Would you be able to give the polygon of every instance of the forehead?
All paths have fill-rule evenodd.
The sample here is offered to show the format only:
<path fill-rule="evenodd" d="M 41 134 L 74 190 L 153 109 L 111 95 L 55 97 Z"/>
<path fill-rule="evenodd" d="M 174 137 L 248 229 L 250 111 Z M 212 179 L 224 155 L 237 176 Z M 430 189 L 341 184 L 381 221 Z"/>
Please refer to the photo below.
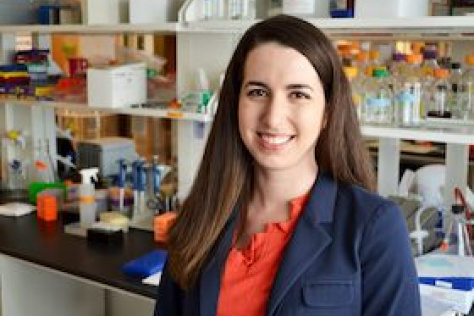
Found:
<path fill-rule="evenodd" d="M 296 50 L 290 47 L 284 46 L 280 44 L 274 42 L 261 44 L 252 49 L 247 56 L 244 67 L 244 79 L 258 79 L 258 77 L 263 77 L 260 79 L 275 79 L 302 80 L 317 80 L 319 83 L 319 77 L 311 62 L 302 54 Z"/>

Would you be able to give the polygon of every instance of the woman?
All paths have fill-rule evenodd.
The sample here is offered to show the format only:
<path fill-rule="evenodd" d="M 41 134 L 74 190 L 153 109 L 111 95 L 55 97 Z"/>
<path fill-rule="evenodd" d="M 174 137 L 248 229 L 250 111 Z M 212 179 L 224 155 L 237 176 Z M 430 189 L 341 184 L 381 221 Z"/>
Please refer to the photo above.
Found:
<path fill-rule="evenodd" d="M 219 106 L 196 180 L 169 237 L 169 258 L 160 283 L 155 316 L 202 315 L 247 315 L 382 316 L 421 315 L 416 273 L 410 251 L 405 223 L 397 207 L 373 193 L 373 174 L 360 132 L 348 82 L 330 41 L 314 26 L 294 17 L 278 16 L 255 24 L 243 35 L 230 61 L 220 95 Z"/>

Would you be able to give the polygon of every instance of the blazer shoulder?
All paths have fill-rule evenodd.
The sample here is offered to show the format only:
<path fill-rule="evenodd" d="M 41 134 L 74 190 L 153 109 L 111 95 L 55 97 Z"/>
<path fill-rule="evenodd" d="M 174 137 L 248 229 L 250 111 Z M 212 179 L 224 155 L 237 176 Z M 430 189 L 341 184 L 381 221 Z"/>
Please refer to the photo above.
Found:
<path fill-rule="evenodd" d="M 355 185 L 339 185 L 338 199 L 341 200 L 346 201 L 350 203 L 351 207 L 357 214 L 359 216 L 366 219 L 374 216 L 375 213 L 382 212 L 385 210 L 398 209 L 398 207 L 394 202 L 387 199 L 375 193 L 367 191 L 367 190 L 359 186 Z"/>

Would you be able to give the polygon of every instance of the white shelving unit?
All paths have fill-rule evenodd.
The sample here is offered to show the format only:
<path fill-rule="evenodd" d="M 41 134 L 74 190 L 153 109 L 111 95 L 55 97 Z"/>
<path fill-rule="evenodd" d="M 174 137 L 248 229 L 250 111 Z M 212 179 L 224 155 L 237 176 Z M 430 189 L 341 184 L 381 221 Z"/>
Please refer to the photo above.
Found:
<path fill-rule="evenodd" d="M 468 145 L 474 144 L 474 128 L 461 127 L 449 127 L 437 128 L 429 127 L 407 128 L 363 126 L 362 131 L 365 136 L 379 139 L 378 178 L 378 191 L 383 195 L 396 194 L 398 185 L 400 157 L 400 139 L 435 141 L 447 143 L 446 161 L 447 171 L 445 189 L 445 201 L 448 206 L 453 202 L 453 191 L 454 187 L 466 188 L 468 173 Z M 308 21 L 320 28 L 333 39 L 357 39 L 382 41 L 411 40 L 425 41 L 432 40 L 449 41 L 455 43 L 456 49 L 464 50 L 474 43 L 474 19 L 470 17 L 428 17 L 424 18 L 374 19 L 312 19 Z M 204 65 L 209 72 L 214 74 L 223 71 L 222 64 L 226 64 L 240 35 L 256 21 L 198 21 L 199 15 L 189 13 L 185 15 L 182 11 L 181 15 L 185 26 L 178 34 L 178 45 L 184 53 L 178 56 L 180 68 L 178 72 L 179 88 L 184 90 L 192 85 L 187 79 L 191 75 L 189 71 L 193 65 Z M 191 51 L 193 52 L 191 56 L 185 54 Z"/>
<path fill-rule="evenodd" d="M 74 25 L 22 25 L 0 26 L 0 33 L 4 34 L 9 33 L 23 34 L 27 33 L 44 34 L 76 34 L 80 35 L 95 34 L 119 34 L 128 33 L 141 34 L 148 33 L 175 34 L 178 30 L 179 24 L 175 22 L 171 22 L 167 23 L 145 24 L 129 24 L 107 25 L 84 25 L 80 24 Z"/>
<path fill-rule="evenodd" d="M 169 34 L 177 34 L 177 94 L 194 88 L 194 77 L 199 66 L 205 68 L 210 76 L 212 87 L 217 88 L 219 75 L 223 73 L 235 46 L 241 34 L 256 21 L 194 21 L 187 15 L 178 23 L 171 23 L 143 25 L 89 26 L 78 25 L 64 26 L 0 26 L 0 62 L 6 62 L 8 55 L 14 48 L 14 34 L 33 34 L 40 36 L 59 33 L 66 34 L 148 34 L 152 33 Z M 184 198 L 188 193 L 201 158 L 212 121 L 212 116 L 192 113 L 180 113 L 169 110 L 122 108 L 118 109 L 106 108 L 93 108 L 82 105 L 58 102 L 37 102 L 14 100 L 0 100 L 0 134 L 15 127 L 26 127 L 31 134 L 38 138 L 54 138 L 54 108 L 77 110 L 97 110 L 125 114 L 177 119 L 178 192 L 179 198 Z M 449 204 L 452 200 L 450 192 L 455 185 L 464 188 L 467 182 L 468 144 L 474 144 L 474 127 L 448 128 L 408 128 L 363 126 L 362 131 L 365 136 L 379 139 L 379 157 L 378 161 L 379 179 L 379 191 L 384 195 L 394 193 L 398 184 L 400 151 L 400 139 L 426 140 L 447 143 L 446 163 L 447 167 L 446 186 L 446 200 Z M 309 21 L 321 28 L 333 38 L 387 39 L 391 41 L 397 39 L 437 39 L 462 42 L 474 40 L 474 19 L 467 17 L 430 17 L 417 19 L 315 19 Z"/>
<path fill-rule="evenodd" d="M 125 24 L 112 26 L 100 25 L 87 26 L 83 25 L 50 26 L 38 25 L 16 26 L 0 26 L 0 47 L 8 49 L 5 39 L 14 34 L 22 34 L 29 33 L 43 35 L 59 33 L 64 34 L 148 34 L 152 33 L 169 34 L 177 34 L 177 94 L 194 88 L 194 76 L 199 67 L 204 67 L 212 79 L 213 86 L 217 88 L 219 75 L 223 73 L 234 48 L 241 34 L 256 21 L 197 21 L 199 14 L 193 14 L 191 9 L 187 14 L 181 13 L 181 22 L 171 23 L 132 25 Z M 453 41 L 464 44 L 474 40 L 474 20 L 470 17 L 425 17 L 427 18 L 373 19 L 313 19 L 309 21 L 323 30 L 333 39 L 344 38 L 387 40 L 436 40 Z M 454 179 L 453 183 L 447 184 L 448 192 L 453 185 L 460 185 L 464 187 L 467 181 L 467 164 L 468 144 L 474 144 L 473 130 L 464 128 L 405 128 L 364 126 L 362 130 L 365 136 L 380 138 L 379 181 L 379 189 L 382 194 L 394 193 L 398 177 L 399 156 L 393 153 L 399 151 L 398 139 L 428 140 L 447 143 L 448 151 L 447 155 L 448 179 Z M 91 108 L 73 104 L 58 102 L 33 102 L 47 108 L 64 108 L 74 110 L 88 109 L 132 115 L 179 119 L 177 130 L 177 143 L 179 178 L 179 197 L 184 198 L 189 190 L 199 164 L 212 119 L 212 115 L 207 115 L 170 110 L 143 108 Z M 15 101 L 7 103 L 16 104 L 31 105 L 31 101 Z M 446 193 L 447 202 L 452 201 Z M 453 164 L 452 171 L 449 164 Z"/>
<path fill-rule="evenodd" d="M 117 114 L 121 114 L 133 116 L 142 116 L 154 118 L 163 118 L 177 120 L 186 120 L 200 122 L 211 122 L 213 118 L 212 113 L 197 113 L 184 110 L 168 108 L 163 108 L 159 107 L 155 108 L 149 107 L 130 107 L 112 108 L 104 106 L 102 107 L 92 107 L 85 104 L 67 102 L 23 100 L 13 100 L 2 100 L 6 103 L 20 106 L 43 107 L 57 109 L 63 109 L 78 112 L 84 111 L 86 112 L 96 111 Z"/>

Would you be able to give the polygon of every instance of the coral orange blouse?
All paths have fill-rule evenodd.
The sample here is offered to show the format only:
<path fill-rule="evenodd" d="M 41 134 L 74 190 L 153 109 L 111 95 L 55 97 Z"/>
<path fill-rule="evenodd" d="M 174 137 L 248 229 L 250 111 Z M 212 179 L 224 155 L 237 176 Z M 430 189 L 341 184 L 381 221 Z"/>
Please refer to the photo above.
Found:
<path fill-rule="evenodd" d="M 309 195 L 307 194 L 290 201 L 290 219 L 285 222 L 268 224 L 264 232 L 254 234 L 249 243 L 244 249 L 237 249 L 234 245 L 230 251 L 225 266 L 224 273 L 222 277 L 217 309 L 217 316 L 264 316 L 267 304 L 274 279 L 284 252 L 285 247 L 290 238 Z"/>

